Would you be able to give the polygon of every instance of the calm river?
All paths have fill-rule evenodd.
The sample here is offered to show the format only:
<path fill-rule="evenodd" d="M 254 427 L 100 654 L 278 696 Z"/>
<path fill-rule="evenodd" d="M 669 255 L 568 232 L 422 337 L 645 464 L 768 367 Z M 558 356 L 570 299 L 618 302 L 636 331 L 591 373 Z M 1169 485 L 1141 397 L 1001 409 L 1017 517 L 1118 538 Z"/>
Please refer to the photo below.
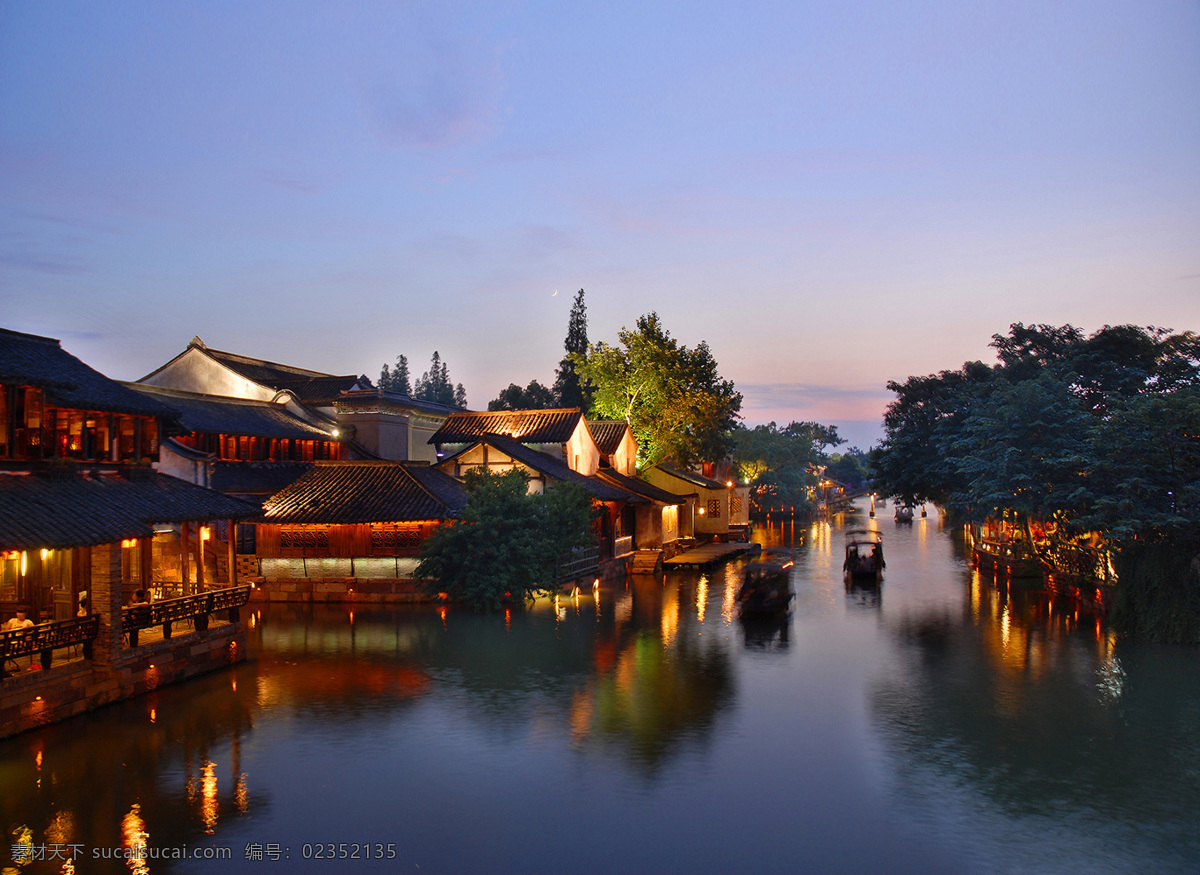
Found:
<path fill-rule="evenodd" d="M 272 608 L 254 613 L 250 663 L 0 744 L 0 815 L 8 840 L 0 848 L 0 869 L 27 872 L 231 873 L 236 872 L 1200 872 L 1200 650 L 1126 645 L 1070 606 L 1027 595 L 974 574 L 936 516 L 897 527 L 888 506 L 872 524 L 884 532 L 888 569 L 880 589 L 847 592 L 841 573 L 844 521 L 758 529 L 755 540 L 796 547 L 794 616 L 783 626 L 743 628 L 730 606 L 742 565 L 651 578 L 503 617 L 433 609 Z M 144 843 L 160 854 L 230 854 L 225 860 L 94 860 L 121 852 L 123 843 Z M 21 836 L 78 858 L 15 866 L 9 851 Z"/>

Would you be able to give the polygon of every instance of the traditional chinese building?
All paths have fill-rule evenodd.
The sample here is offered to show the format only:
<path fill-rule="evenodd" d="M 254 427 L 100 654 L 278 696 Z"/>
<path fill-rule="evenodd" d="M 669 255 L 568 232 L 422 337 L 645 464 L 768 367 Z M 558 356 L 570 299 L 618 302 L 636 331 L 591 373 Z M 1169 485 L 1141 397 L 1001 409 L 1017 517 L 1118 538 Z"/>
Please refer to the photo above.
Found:
<path fill-rule="evenodd" d="M 316 462 L 307 472 L 264 502 L 263 514 L 257 522 L 256 559 L 262 581 L 256 597 L 279 601 L 409 601 L 421 599 L 414 577 L 420 547 L 439 524 L 456 519 L 466 504 L 466 490 L 458 480 L 424 463 L 385 461 Z"/>
<path fill-rule="evenodd" d="M 689 495 L 697 497 L 693 524 L 695 536 L 728 538 L 731 534 L 742 536 L 749 524 L 749 514 L 748 487 L 729 479 L 723 483 L 668 462 L 661 462 L 645 472 L 643 477 L 651 483 L 667 491 L 682 496 Z"/>
<path fill-rule="evenodd" d="M 164 431 L 174 427 L 170 409 L 103 376 L 63 350 L 57 340 L 0 329 L 0 620 L 20 611 L 33 623 L 28 628 L 0 633 L 0 735 L 48 722 L 243 658 L 243 632 L 237 620 L 209 627 L 214 612 L 233 618 L 249 587 L 238 587 L 232 545 L 216 541 L 217 521 L 227 530 L 256 509 L 246 503 L 153 470 Z M 157 592 L 163 599 L 149 604 L 145 593 Z"/>

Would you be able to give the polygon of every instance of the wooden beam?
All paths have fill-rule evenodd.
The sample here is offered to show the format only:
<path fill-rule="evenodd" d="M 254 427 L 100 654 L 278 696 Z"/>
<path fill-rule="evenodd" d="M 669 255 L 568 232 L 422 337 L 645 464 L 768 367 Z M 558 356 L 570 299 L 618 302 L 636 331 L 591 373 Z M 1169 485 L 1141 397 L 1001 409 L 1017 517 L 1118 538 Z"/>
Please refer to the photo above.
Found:
<path fill-rule="evenodd" d="M 236 522 L 232 519 L 228 519 L 228 543 L 227 547 L 228 553 L 228 585 L 232 587 L 237 585 L 237 533 Z"/>
<path fill-rule="evenodd" d="M 193 593 L 190 581 L 190 549 L 189 544 L 190 524 L 186 522 L 181 523 L 180 538 L 180 554 L 182 585 L 182 591 L 183 595 L 189 595 Z"/>

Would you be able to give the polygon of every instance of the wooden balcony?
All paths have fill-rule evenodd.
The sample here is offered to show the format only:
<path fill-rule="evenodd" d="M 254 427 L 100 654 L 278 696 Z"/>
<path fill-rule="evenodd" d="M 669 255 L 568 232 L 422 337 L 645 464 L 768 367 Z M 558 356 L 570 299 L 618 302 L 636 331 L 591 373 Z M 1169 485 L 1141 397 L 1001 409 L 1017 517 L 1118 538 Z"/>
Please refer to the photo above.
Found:
<path fill-rule="evenodd" d="M 93 643 L 99 631 L 99 616 L 93 616 L 39 624 L 22 630 L 0 632 L 0 679 L 8 676 L 8 660 L 24 655 L 39 654 L 42 669 L 49 669 L 53 660 L 53 653 L 57 649 L 81 645 L 84 658 L 91 658 Z"/>
<path fill-rule="evenodd" d="M 191 619 L 197 632 L 208 629 L 209 615 L 216 611 L 227 610 L 229 622 L 238 622 L 240 607 L 248 603 L 251 587 L 247 585 L 210 590 L 193 595 L 159 601 L 150 604 L 130 606 L 122 609 L 122 631 L 129 636 L 130 647 L 136 647 L 138 643 L 138 631 L 161 625 L 164 639 L 169 639 L 172 634 L 172 623 Z"/>

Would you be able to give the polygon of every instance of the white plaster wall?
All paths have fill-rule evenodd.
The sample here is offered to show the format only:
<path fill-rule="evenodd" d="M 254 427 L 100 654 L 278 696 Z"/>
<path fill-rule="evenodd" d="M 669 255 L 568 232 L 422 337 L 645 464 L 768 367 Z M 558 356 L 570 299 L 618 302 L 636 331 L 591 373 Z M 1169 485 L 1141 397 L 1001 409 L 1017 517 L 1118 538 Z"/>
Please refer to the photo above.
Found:
<path fill-rule="evenodd" d="M 582 416 L 575 430 L 565 445 L 566 459 L 568 465 L 575 471 L 586 476 L 593 476 L 598 469 L 600 455 L 599 450 L 587 427 L 585 420 Z"/>
<path fill-rule="evenodd" d="M 277 393 L 273 390 L 255 383 L 219 363 L 198 348 L 193 347 L 159 371 L 140 381 L 150 385 L 221 396 L 266 401 L 272 401 Z"/>
<path fill-rule="evenodd" d="M 208 487 L 208 463 L 187 458 L 173 451 L 169 442 L 163 442 L 160 447 L 159 460 L 152 466 L 156 471 L 201 486 Z"/>

